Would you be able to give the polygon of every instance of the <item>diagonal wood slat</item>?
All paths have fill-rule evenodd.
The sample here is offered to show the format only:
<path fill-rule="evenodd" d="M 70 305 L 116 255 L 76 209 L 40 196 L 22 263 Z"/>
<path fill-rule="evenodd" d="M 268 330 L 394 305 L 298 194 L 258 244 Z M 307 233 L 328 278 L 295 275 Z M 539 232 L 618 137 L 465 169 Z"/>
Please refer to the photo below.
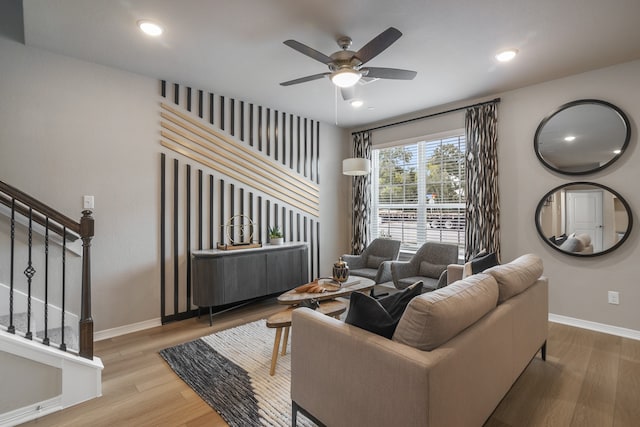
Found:
<path fill-rule="evenodd" d="M 191 149 L 162 140 L 161 141 L 161 145 L 192 160 L 202 164 L 208 167 L 224 174 L 238 181 L 251 186 L 256 189 L 275 198 L 281 199 L 281 194 L 273 189 L 251 180 L 246 177 L 208 159 L 196 155 Z M 319 216 L 319 211 L 302 203 L 290 199 L 285 202 L 303 211 L 315 216 Z"/>
<path fill-rule="evenodd" d="M 277 184 L 285 188 L 311 202 L 316 206 L 319 202 L 317 195 L 308 192 L 301 189 L 301 185 L 295 185 L 280 176 L 277 176 L 265 169 L 253 168 L 241 160 L 247 160 L 245 155 L 235 153 L 234 150 L 212 143 L 208 139 L 205 141 L 197 137 L 192 133 L 185 131 L 183 127 L 176 127 L 162 121 L 161 126 L 172 133 L 161 131 L 161 135 L 185 146 L 174 134 L 179 135 L 185 139 L 181 141 L 187 140 L 199 145 L 206 150 L 212 152 L 221 157 L 226 159 L 232 163 L 226 165 L 240 174 L 249 171 Z M 217 158 L 209 157 L 213 160 L 217 160 Z"/>
<path fill-rule="evenodd" d="M 272 191 L 267 194 L 292 204 L 292 200 L 283 198 L 283 194 L 298 202 L 315 211 L 317 208 L 317 203 L 310 202 L 307 198 L 283 188 L 276 182 L 264 179 L 256 175 L 253 171 L 238 169 L 234 164 L 215 156 L 216 151 L 211 152 L 185 140 L 163 131 L 161 131 L 162 136 L 206 158 L 211 162 L 212 168 L 229 176 L 245 184 L 253 186 L 257 183 L 261 184 L 264 188 L 268 188 Z"/>
<path fill-rule="evenodd" d="M 184 131 L 194 134 L 219 147 L 237 156 L 257 169 L 263 170 L 271 174 L 273 178 L 287 182 L 301 189 L 304 195 L 310 194 L 316 197 L 320 196 L 317 184 L 310 181 L 293 172 L 278 162 L 263 157 L 257 156 L 254 150 L 246 147 L 223 134 L 213 129 L 209 126 L 169 105 L 161 102 L 161 108 L 166 111 L 161 113 L 161 117 L 184 129 Z M 248 164 L 242 164 L 244 168 Z"/>

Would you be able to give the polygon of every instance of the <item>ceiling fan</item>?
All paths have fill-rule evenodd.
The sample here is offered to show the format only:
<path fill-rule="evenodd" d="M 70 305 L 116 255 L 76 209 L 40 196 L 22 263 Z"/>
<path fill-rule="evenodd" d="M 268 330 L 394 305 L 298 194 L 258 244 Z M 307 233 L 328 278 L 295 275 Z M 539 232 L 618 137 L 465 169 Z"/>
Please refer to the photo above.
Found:
<path fill-rule="evenodd" d="M 303 54 L 327 65 L 330 71 L 279 83 L 283 86 L 288 86 L 315 80 L 328 76 L 334 84 L 340 88 L 344 99 L 348 100 L 354 97 L 353 86 L 362 78 L 390 79 L 403 80 L 411 80 L 417 75 L 415 71 L 391 68 L 369 67 L 362 67 L 368 62 L 386 49 L 402 36 L 401 32 L 393 27 L 391 27 L 381 33 L 356 52 L 349 50 L 352 40 L 348 37 L 341 37 L 336 41 L 342 50 L 336 52 L 328 56 L 295 40 L 286 40 L 284 44 Z"/>

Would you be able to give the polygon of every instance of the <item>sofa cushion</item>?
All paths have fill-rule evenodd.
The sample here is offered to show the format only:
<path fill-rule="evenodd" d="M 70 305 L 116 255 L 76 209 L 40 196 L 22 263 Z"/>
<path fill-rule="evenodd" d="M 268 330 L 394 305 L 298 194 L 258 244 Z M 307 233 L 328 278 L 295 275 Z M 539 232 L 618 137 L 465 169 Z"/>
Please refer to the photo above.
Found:
<path fill-rule="evenodd" d="M 414 298 L 409 304 L 398 324 L 392 339 L 398 342 L 423 350 L 430 351 L 440 346 L 474 323 L 495 307 L 498 299 L 498 286 L 495 279 L 491 276 L 480 273 L 437 290 Z"/>
<path fill-rule="evenodd" d="M 420 264 L 419 275 L 431 278 L 438 279 L 442 273 L 445 269 L 446 271 L 447 265 L 443 264 L 434 264 L 430 262 L 426 261 L 422 261 Z"/>
<path fill-rule="evenodd" d="M 377 270 L 380 264 L 385 261 L 390 261 L 391 259 L 386 257 L 370 255 L 367 258 L 367 265 L 366 263 L 367 268 L 375 269 Z"/>
<path fill-rule="evenodd" d="M 417 282 L 402 291 L 384 298 L 377 300 L 364 293 L 356 292 L 351 294 L 349 308 L 345 322 L 390 339 L 393 335 L 399 321 L 406 308 L 407 304 L 416 296 L 421 294 L 422 288 L 422 282 Z"/>
<path fill-rule="evenodd" d="M 509 263 L 496 266 L 484 271 L 484 273 L 492 276 L 496 279 L 499 289 L 499 296 L 498 303 L 501 303 L 510 298 L 522 292 L 534 283 L 543 274 L 543 266 L 542 261 L 536 254 L 525 254 Z"/>

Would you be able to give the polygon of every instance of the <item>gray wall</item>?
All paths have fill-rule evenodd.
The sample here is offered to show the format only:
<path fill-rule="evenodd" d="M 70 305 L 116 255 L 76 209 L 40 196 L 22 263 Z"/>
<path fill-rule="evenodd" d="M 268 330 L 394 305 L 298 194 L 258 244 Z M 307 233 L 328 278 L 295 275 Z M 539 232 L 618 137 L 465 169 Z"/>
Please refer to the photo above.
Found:
<path fill-rule="evenodd" d="M 96 236 L 93 243 L 93 314 L 96 332 L 160 318 L 159 251 L 159 153 L 168 152 L 159 145 L 159 82 L 154 79 L 34 49 L 0 37 L 0 179 L 39 199 L 73 218 L 80 218 L 82 195 L 95 195 Z M 340 160 L 349 153 L 345 133 L 332 125 L 321 124 L 320 165 L 321 189 L 320 218 L 322 237 L 321 272 L 327 273 L 334 259 L 348 247 L 348 195 L 340 169 Z"/>
<path fill-rule="evenodd" d="M 0 391 L 0 414 L 61 395 L 62 391 L 62 373 L 61 369 L 30 360 L 8 353 L 0 351 L 0 378 L 2 378 L 2 387 Z"/>
<path fill-rule="evenodd" d="M 640 331 L 637 303 L 640 299 L 640 288 L 636 280 L 640 255 L 637 208 L 640 208 L 640 193 L 636 190 L 640 179 L 640 154 L 638 150 L 638 123 L 640 119 L 640 99 L 636 90 L 640 85 L 640 60 L 618 65 L 495 95 L 500 97 L 498 140 L 502 259 L 506 262 L 528 252 L 539 254 L 543 259 L 545 271 L 550 280 L 550 312 L 560 316 Z M 556 252 L 541 241 L 534 224 L 534 215 L 538 202 L 546 192 L 561 184 L 577 180 L 601 183 L 619 192 L 629 203 L 634 214 L 635 226 L 628 240 L 615 252 L 598 257 L 579 259 Z M 617 105 L 629 116 L 632 129 L 630 145 L 624 156 L 612 166 L 600 172 L 575 178 L 551 173 L 540 164 L 533 150 L 533 140 L 536 128 L 545 116 L 564 103 L 585 98 L 601 99 Z M 458 112 L 431 119 L 414 122 L 410 125 L 388 128 L 373 134 L 374 145 L 412 138 L 464 127 L 464 112 Z M 472 100 L 439 107 L 395 119 L 390 122 L 454 108 L 476 102 Z M 620 292 L 620 305 L 607 304 L 607 293 L 610 289 Z"/>
<path fill-rule="evenodd" d="M 638 123 L 640 119 L 640 101 L 636 88 L 640 87 L 640 60 L 585 73 L 505 93 L 499 108 L 499 157 L 503 255 L 507 260 L 526 252 L 534 252 L 541 255 L 544 261 L 545 273 L 550 279 L 550 313 L 640 331 L 640 320 L 637 304 L 640 299 L 640 289 L 636 280 L 640 255 L 638 220 L 637 212 L 640 207 L 640 193 L 636 190 L 640 177 L 640 154 L 638 150 Z M 577 180 L 591 181 L 603 184 L 619 192 L 629 203 L 633 212 L 635 226 L 628 240 L 615 252 L 598 257 L 582 259 L 560 254 L 542 242 L 534 226 L 534 213 L 538 202 L 545 193 L 557 185 Z M 615 164 L 597 173 L 574 178 L 551 173 L 538 162 L 533 150 L 533 138 L 538 124 L 547 114 L 564 103 L 585 98 L 601 99 L 617 105 L 627 114 L 631 123 L 631 140 L 628 150 Z M 620 305 L 607 304 L 608 290 L 620 291 Z"/>

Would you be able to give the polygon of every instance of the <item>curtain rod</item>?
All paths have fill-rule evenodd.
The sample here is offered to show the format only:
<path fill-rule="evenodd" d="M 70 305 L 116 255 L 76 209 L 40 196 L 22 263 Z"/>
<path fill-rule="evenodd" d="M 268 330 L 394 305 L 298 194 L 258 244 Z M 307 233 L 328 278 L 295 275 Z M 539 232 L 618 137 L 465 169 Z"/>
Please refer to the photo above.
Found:
<path fill-rule="evenodd" d="M 430 114 L 414 118 L 392 123 L 371 128 L 358 131 L 355 131 L 351 133 L 353 135 L 364 132 L 368 132 L 378 130 L 389 127 L 391 127 L 415 121 L 429 118 L 450 113 L 470 108 L 494 103 L 498 103 L 502 100 L 500 98 L 496 98 L 489 101 L 486 101 L 470 105 L 460 107 L 444 111 Z"/>

